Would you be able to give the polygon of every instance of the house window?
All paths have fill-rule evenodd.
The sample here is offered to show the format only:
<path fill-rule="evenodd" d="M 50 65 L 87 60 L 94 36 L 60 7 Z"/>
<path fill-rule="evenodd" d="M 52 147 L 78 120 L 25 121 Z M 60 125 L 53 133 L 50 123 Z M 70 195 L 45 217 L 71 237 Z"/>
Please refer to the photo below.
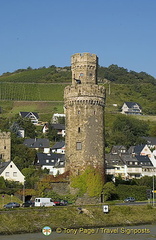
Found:
<path fill-rule="evenodd" d="M 82 148 L 82 143 L 81 142 L 77 142 L 76 145 L 76 150 L 81 150 Z"/>
<path fill-rule="evenodd" d="M 80 127 L 78 127 L 78 133 L 80 133 Z"/>
<path fill-rule="evenodd" d="M 17 177 L 17 172 L 13 172 L 13 177 Z"/>
<path fill-rule="evenodd" d="M 78 114 L 80 114 L 80 110 L 78 110 Z"/>
<path fill-rule="evenodd" d="M 49 163 L 49 160 L 46 160 L 46 163 Z"/>
<path fill-rule="evenodd" d="M 9 172 L 5 172 L 5 176 L 8 177 L 9 177 Z"/>
<path fill-rule="evenodd" d="M 84 74 L 82 73 L 80 73 L 81 78 Z"/>
<path fill-rule="evenodd" d="M 10 168 L 12 168 L 12 165 L 10 165 Z"/>
<path fill-rule="evenodd" d="M 4 146 L 4 149 L 6 149 L 6 146 Z"/>
<path fill-rule="evenodd" d="M 2 159 L 2 154 L 0 154 L 0 159 Z"/>

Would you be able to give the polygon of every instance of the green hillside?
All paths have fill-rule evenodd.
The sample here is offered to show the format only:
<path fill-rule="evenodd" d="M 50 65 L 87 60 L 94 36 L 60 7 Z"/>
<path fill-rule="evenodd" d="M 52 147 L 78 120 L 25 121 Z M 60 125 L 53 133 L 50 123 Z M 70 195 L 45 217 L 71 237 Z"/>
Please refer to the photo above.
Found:
<path fill-rule="evenodd" d="M 150 83 L 137 85 L 135 84 L 114 84 L 116 83 L 108 84 L 104 84 L 107 92 L 106 109 L 107 111 L 113 113 L 119 112 L 121 107 L 125 101 L 138 102 L 142 107 L 144 115 L 145 114 L 155 115 L 156 113 L 155 95 L 156 91 L 156 86 Z M 48 83 L 44 84 L 34 83 L 33 84 L 27 83 L 6 83 L 2 82 L 4 83 L 0 83 L 0 101 L 39 101 L 53 101 L 58 102 L 63 101 L 63 94 L 66 84 L 52 84 Z M 113 104 L 117 104 L 117 106 L 113 106 Z"/>
<path fill-rule="evenodd" d="M 4 82 L 0 83 L 0 100 L 7 100 L 26 101 L 63 101 L 63 92 L 65 85 L 66 84 L 50 84 L 46 83 L 42 84 L 36 83 L 14 83 L 13 83 Z"/>
<path fill-rule="evenodd" d="M 8 117 L 12 116 L 20 111 L 35 111 L 39 113 L 42 120 L 47 120 L 51 118 L 52 113 L 57 112 L 63 112 L 63 94 L 66 84 L 71 84 L 71 71 L 70 67 L 59 68 L 54 65 L 48 68 L 43 67 L 38 69 L 33 69 L 30 67 L 26 69 L 19 69 L 12 73 L 5 73 L 0 76 L 0 106 L 2 109 L 2 115 Z M 98 71 L 98 80 L 100 84 L 104 84 L 107 92 L 106 103 L 106 108 L 107 116 L 113 114 L 120 112 L 122 104 L 126 101 L 130 101 L 139 103 L 142 106 L 143 114 L 148 115 L 156 115 L 156 79 L 149 75 L 143 72 L 137 73 L 133 71 L 129 71 L 116 65 L 110 65 L 108 68 L 99 66 Z"/>
<path fill-rule="evenodd" d="M 13 72 L 14 73 L 7 72 L 0 76 L 0 82 L 17 82 L 44 83 L 55 83 L 70 82 L 71 80 L 71 68 L 69 67 L 57 67 L 53 65 L 47 68 L 43 67 L 36 69 L 31 69 L 33 68 L 29 67 L 26 69 L 19 69 Z M 133 71 L 129 71 L 126 69 L 122 67 L 117 67 L 119 66 L 113 64 L 108 67 L 106 67 L 98 66 L 98 71 L 97 73 L 98 77 L 98 81 L 103 83 L 107 81 L 120 84 L 135 84 L 150 83 L 156 85 L 156 79 L 150 75 L 144 72 L 136 73 L 138 72 Z"/>
<path fill-rule="evenodd" d="M 58 68 L 54 66 L 52 66 L 48 68 L 43 67 L 38 69 L 33 69 L 29 67 L 28 69 L 19 69 L 12 73 L 7 72 L 0 76 L 0 82 L 20 82 L 41 83 L 45 82 L 47 83 L 54 82 L 52 83 L 66 82 L 70 82 L 71 80 L 71 74 L 70 67 Z"/>

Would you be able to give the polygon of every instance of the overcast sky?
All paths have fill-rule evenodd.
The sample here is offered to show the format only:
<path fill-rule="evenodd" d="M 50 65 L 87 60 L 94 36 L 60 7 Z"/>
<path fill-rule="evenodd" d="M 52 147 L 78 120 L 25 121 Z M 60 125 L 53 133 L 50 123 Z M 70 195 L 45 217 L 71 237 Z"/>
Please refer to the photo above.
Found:
<path fill-rule="evenodd" d="M 99 65 L 107 67 L 112 64 L 116 64 L 121 67 L 138 72 L 143 71 L 155 77 L 156 77 L 156 0 L 0 0 L 0 75 L 6 72 L 11 72 L 22 68 L 33 67 L 31 68 L 47 67 L 54 65 L 59 67 L 70 66 L 70 58 L 72 54 L 86 52 L 95 53 L 99 58 Z"/>

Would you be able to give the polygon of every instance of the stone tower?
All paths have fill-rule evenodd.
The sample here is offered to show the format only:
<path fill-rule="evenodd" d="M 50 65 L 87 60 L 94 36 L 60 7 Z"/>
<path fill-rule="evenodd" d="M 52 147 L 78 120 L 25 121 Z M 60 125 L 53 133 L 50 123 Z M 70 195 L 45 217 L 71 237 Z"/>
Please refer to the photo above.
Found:
<path fill-rule="evenodd" d="M 10 132 L 1 132 L 0 130 L 0 162 L 1 160 L 6 161 L 6 162 L 12 160 L 10 159 L 11 145 L 11 139 Z"/>
<path fill-rule="evenodd" d="M 104 177 L 104 116 L 105 94 L 105 88 L 97 84 L 97 69 L 98 59 L 95 54 L 85 53 L 82 54 L 78 53 L 72 56 L 71 59 L 72 81 L 72 85 L 65 88 L 64 93 L 65 110 L 66 118 L 66 139 L 65 137 L 66 151 L 65 155 L 66 157 L 66 170 L 69 170 L 71 175 L 79 175 L 89 166 L 99 169 Z"/>

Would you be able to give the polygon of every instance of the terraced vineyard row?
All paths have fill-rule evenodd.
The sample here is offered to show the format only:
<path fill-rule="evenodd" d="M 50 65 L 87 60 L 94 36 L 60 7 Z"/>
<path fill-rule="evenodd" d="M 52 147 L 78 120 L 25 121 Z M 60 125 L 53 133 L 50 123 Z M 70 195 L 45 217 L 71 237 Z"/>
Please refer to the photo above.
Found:
<path fill-rule="evenodd" d="M 0 100 L 7 100 L 26 101 L 63 101 L 63 93 L 65 85 L 55 84 L 40 84 L 32 83 L 34 84 L 24 83 L 0 83 Z"/>

